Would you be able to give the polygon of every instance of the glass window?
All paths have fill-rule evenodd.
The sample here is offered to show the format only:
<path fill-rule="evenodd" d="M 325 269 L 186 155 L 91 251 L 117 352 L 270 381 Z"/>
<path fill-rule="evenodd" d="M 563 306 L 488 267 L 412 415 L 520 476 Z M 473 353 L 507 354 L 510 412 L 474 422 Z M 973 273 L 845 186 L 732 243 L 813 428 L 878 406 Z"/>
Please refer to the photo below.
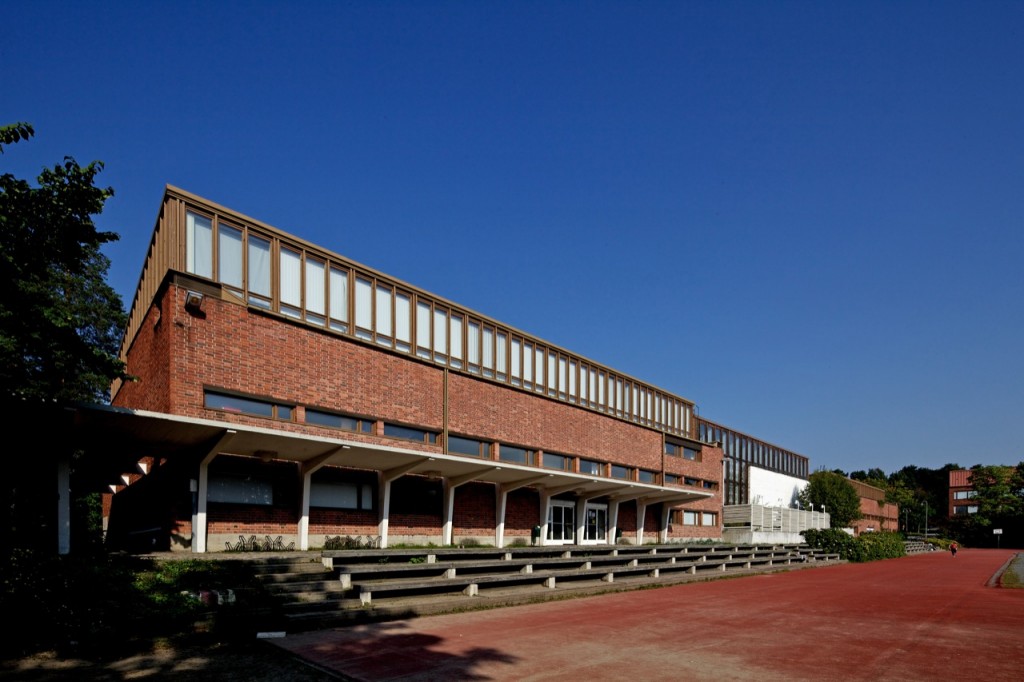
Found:
<path fill-rule="evenodd" d="M 584 459 L 580 459 L 580 474 L 604 476 L 604 467 L 603 463 L 591 460 Z"/>
<path fill-rule="evenodd" d="M 433 317 L 433 342 L 434 360 L 443 363 L 447 361 L 448 344 L 447 335 L 448 328 L 447 317 L 447 312 L 442 309 L 435 309 Z"/>
<path fill-rule="evenodd" d="M 656 476 L 655 472 L 644 470 L 638 470 L 638 481 L 642 483 L 653 484 L 656 482 Z"/>
<path fill-rule="evenodd" d="M 499 459 L 502 461 L 523 464 L 530 464 L 532 460 L 532 452 L 522 448 L 501 444 L 499 447 Z"/>
<path fill-rule="evenodd" d="M 497 375 L 497 379 L 504 381 L 507 377 L 507 334 L 500 332 L 496 332 L 496 356 L 495 360 Z"/>
<path fill-rule="evenodd" d="M 213 231 L 211 219 L 188 211 L 186 218 L 186 271 L 207 278 L 213 278 L 212 265 L 212 259 Z"/>
<path fill-rule="evenodd" d="M 330 327 L 336 331 L 347 332 L 348 328 L 348 271 L 331 266 L 330 271 Z"/>
<path fill-rule="evenodd" d="M 686 525 L 697 526 L 698 517 L 697 512 L 689 511 L 684 510 L 683 515 L 683 524 Z"/>
<path fill-rule="evenodd" d="M 701 518 L 703 526 L 713 526 L 717 525 L 717 514 L 710 512 L 702 512 Z"/>
<path fill-rule="evenodd" d="M 524 342 L 523 369 L 523 375 L 524 387 L 528 388 L 532 388 L 533 382 L 533 349 L 532 344 Z"/>
<path fill-rule="evenodd" d="M 292 415 L 292 406 L 286 405 L 280 405 L 271 401 L 225 394 L 214 391 L 204 391 L 204 404 L 205 408 L 240 414 L 245 414 L 255 416 L 290 420 Z"/>
<path fill-rule="evenodd" d="M 384 424 L 384 435 L 392 437 L 421 442 L 433 443 L 437 443 L 437 433 L 411 427 L 407 427 L 393 424 Z"/>
<path fill-rule="evenodd" d="M 665 473 L 665 485 L 681 485 L 682 483 L 680 475 Z"/>
<path fill-rule="evenodd" d="M 396 292 L 395 299 L 395 329 L 396 347 L 401 351 L 409 352 L 411 348 L 411 297 L 407 294 L 400 292 Z"/>
<path fill-rule="evenodd" d="M 484 368 L 484 375 L 488 377 L 493 377 L 494 361 L 494 329 L 485 326 L 482 331 L 482 364 Z"/>
<path fill-rule="evenodd" d="M 207 493 L 207 499 L 211 502 L 243 504 L 269 506 L 273 504 L 273 486 L 270 481 L 237 475 L 212 474 L 209 478 Z"/>
<path fill-rule="evenodd" d="M 325 320 L 326 292 L 325 285 L 325 262 L 307 257 L 305 267 L 305 307 L 307 319 L 311 322 L 322 325 Z"/>
<path fill-rule="evenodd" d="M 271 264 L 270 257 L 271 245 L 270 241 L 250 234 L 248 238 L 248 281 L 249 303 L 265 308 L 269 308 L 271 292 Z"/>
<path fill-rule="evenodd" d="M 355 317 L 356 335 L 361 338 L 368 339 L 372 338 L 373 310 L 373 298 L 372 283 L 368 280 L 357 276 L 355 290 Z"/>
<path fill-rule="evenodd" d="M 301 254 L 290 249 L 282 247 L 280 251 L 280 293 L 281 313 L 293 317 L 300 317 L 301 313 L 302 280 L 301 271 Z"/>
<path fill-rule="evenodd" d="M 549 468 L 563 470 L 570 470 L 571 458 L 565 456 L 545 452 L 543 455 L 542 464 L 545 468 Z"/>
<path fill-rule="evenodd" d="M 511 339 L 511 367 L 510 371 L 512 384 L 518 386 L 522 377 L 521 352 L 521 342 L 517 339 Z"/>
<path fill-rule="evenodd" d="M 611 469 L 611 477 L 616 479 L 629 480 L 630 478 L 630 472 L 628 468 L 624 466 L 612 464 Z"/>
<path fill-rule="evenodd" d="M 542 393 L 544 389 L 543 381 L 544 371 L 544 360 L 545 354 L 543 349 L 535 346 L 534 351 L 534 364 L 536 371 L 535 390 Z"/>
<path fill-rule="evenodd" d="M 448 435 L 448 453 L 467 455 L 475 457 L 490 458 L 489 446 L 488 442 L 458 436 Z"/>
<path fill-rule="evenodd" d="M 218 267 L 219 281 L 226 285 L 239 289 L 243 288 L 243 267 L 242 230 L 220 223 L 218 230 Z"/>
<path fill-rule="evenodd" d="M 416 312 L 416 333 L 417 355 L 424 358 L 430 359 L 430 347 L 431 331 L 430 327 L 431 311 L 429 303 L 418 302 Z"/>
<path fill-rule="evenodd" d="M 305 423 L 357 432 L 372 433 L 372 421 L 344 415 L 306 408 L 305 413 Z"/>
<path fill-rule="evenodd" d="M 315 507 L 327 508 L 372 510 L 372 497 L 367 496 L 362 500 L 360 493 L 368 491 L 369 486 L 351 482 L 319 482 L 314 479 L 311 483 L 310 490 L 310 506 Z"/>
<path fill-rule="evenodd" d="M 391 345 L 390 338 L 392 335 L 392 289 L 379 283 L 376 286 L 376 302 L 375 315 L 377 340 L 385 345 Z"/>
<path fill-rule="evenodd" d="M 467 349 L 468 353 L 467 358 L 471 371 L 478 373 L 480 362 L 480 327 L 478 323 L 474 321 L 469 321 L 467 327 Z"/>
<path fill-rule="evenodd" d="M 449 319 L 451 365 L 456 368 L 461 368 L 463 355 L 463 340 L 462 336 L 463 326 L 463 319 L 461 315 L 452 313 Z"/>
<path fill-rule="evenodd" d="M 556 393 L 557 378 L 556 369 L 557 359 L 555 354 L 549 351 L 547 355 L 546 382 L 549 395 L 555 395 Z"/>

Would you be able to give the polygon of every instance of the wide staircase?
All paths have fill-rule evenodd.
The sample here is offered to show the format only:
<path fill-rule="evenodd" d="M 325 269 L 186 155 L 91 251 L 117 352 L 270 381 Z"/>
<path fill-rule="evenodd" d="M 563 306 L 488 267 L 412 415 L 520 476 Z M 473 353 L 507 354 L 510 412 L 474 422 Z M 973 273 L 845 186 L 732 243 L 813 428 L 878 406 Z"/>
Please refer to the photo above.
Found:
<path fill-rule="evenodd" d="M 248 561 L 267 590 L 276 597 L 279 607 L 274 627 L 291 632 L 354 623 L 512 605 L 617 591 L 623 591 L 745 574 L 789 570 L 842 563 L 838 555 L 813 550 L 805 545 L 760 545 L 756 546 L 671 544 L 635 546 L 591 546 L 587 545 L 498 548 L 447 548 L 332 550 L 300 553 L 266 553 L 258 558 L 234 557 Z"/>

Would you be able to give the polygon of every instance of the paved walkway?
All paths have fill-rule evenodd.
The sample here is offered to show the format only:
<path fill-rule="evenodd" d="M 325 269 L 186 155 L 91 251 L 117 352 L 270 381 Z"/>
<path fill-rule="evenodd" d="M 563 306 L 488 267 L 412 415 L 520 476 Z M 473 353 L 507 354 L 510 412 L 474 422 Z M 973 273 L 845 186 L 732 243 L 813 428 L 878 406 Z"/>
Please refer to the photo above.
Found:
<path fill-rule="evenodd" d="M 697 583 L 632 592 L 295 634 L 269 641 L 349 680 L 470 680 L 643 680 L 757 680 L 761 682 L 815 680 L 946 680 L 964 677 L 994 682 L 1024 679 L 1024 590 L 994 587 L 993 579 L 1017 553 L 1013 550 L 967 550 L 955 556 L 939 551 L 865 564 L 850 564 Z"/>

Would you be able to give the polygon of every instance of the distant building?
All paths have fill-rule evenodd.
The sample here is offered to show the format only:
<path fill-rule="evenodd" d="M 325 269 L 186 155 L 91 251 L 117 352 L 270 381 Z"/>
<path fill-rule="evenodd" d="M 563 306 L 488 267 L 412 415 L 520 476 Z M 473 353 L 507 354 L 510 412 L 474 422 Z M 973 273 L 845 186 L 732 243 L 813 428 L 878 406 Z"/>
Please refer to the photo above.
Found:
<path fill-rule="evenodd" d="M 949 472 L 948 515 L 950 519 L 958 516 L 974 514 L 979 511 L 979 507 L 975 499 L 978 492 L 974 489 L 971 479 L 971 470 L 954 470 Z"/>
<path fill-rule="evenodd" d="M 860 509 L 862 518 L 852 523 L 851 527 L 856 535 L 872 532 L 895 532 L 899 530 L 899 505 L 885 502 L 885 491 L 860 481 L 849 479 L 860 498 Z"/>

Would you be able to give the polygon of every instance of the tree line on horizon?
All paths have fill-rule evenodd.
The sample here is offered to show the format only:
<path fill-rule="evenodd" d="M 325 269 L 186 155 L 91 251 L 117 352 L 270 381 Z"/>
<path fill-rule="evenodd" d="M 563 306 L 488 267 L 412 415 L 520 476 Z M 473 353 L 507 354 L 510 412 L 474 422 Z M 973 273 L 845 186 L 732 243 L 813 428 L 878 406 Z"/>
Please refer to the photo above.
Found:
<path fill-rule="evenodd" d="M 1024 547 L 1024 460 L 1016 465 L 976 465 L 965 467 L 955 463 L 949 463 L 937 469 L 908 465 L 888 475 L 880 468 L 847 472 L 840 469 L 820 470 L 810 476 L 812 482 L 823 474 L 830 474 L 867 484 L 885 491 L 885 502 L 899 506 L 899 528 L 907 535 L 942 535 L 971 547 Z M 975 496 L 963 502 L 978 507 L 977 513 L 949 516 L 949 473 L 958 470 L 969 471 Z M 844 526 L 859 517 L 859 509 L 851 515 L 848 503 L 844 506 L 834 500 L 835 508 L 845 515 Z"/>

